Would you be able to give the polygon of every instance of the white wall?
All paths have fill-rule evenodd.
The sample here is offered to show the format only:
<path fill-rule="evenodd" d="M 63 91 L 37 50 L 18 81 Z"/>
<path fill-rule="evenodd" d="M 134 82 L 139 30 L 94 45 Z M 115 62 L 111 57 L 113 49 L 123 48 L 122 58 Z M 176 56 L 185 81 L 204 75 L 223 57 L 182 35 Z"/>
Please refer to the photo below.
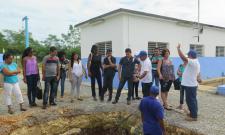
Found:
<path fill-rule="evenodd" d="M 182 51 L 183 49 L 185 53 L 189 50 L 190 44 L 204 44 L 204 56 L 213 57 L 215 57 L 216 47 L 217 46 L 225 46 L 225 30 L 218 29 L 214 28 L 204 27 L 204 32 L 200 36 L 200 41 L 199 43 L 197 42 L 197 38 L 193 37 L 197 35 L 197 31 L 192 28 L 194 27 L 189 27 L 177 25 L 175 22 L 164 20 L 162 22 L 162 20 L 146 17 L 134 15 L 130 15 L 126 14 L 124 18 L 129 22 L 129 27 L 128 25 L 129 31 L 129 39 L 127 38 L 124 40 L 131 40 L 125 42 L 130 42 L 130 44 L 131 48 L 135 51 L 140 50 L 147 50 L 149 40 L 150 41 L 161 42 L 165 42 L 169 43 L 169 48 L 171 52 L 171 56 L 174 57 L 178 56 L 176 48 L 177 44 L 180 43 L 182 44 Z"/>
<path fill-rule="evenodd" d="M 92 45 L 98 42 L 108 41 L 112 41 L 112 47 L 113 55 L 116 56 L 121 56 L 122 53 L 123 55 L 124 45 L 122 42 L 123 32 L 122 26 L 123 27 L 122 21 L 123 17 L 120 15 L 117 16 L 108 18 L 103 22 L 95 25 L 89 24 L 86 26 L 81 27 L 81 52 L 82 58 L 87 58 L 90 52 L 91 48 Z"/>
<path fill-rule="evenodd" d="M 215 57 L 216 50 L 216 46 L 225 46 L 225 30 L 208 27 L 204 27 L 203 34 L 200 35 L 200 42 L 198 43 L 196 38 L 197 32 L 192 26 L 188 27 L 175 24 L 176 22 L 143 16 L 124 13 L 121 14 L 108 17 L 105 22 L 94 25 L 89 24 L 81 27 L 81 48 L 82 58 L 86 58 L 90 52 L 91 46 L 97 42 L 112 41 L 112 47 L 114 56 L 120 57 L 124 56 L 124 49 L 129 47 L 135 52 L 139 50 L 147 50 L 148 44 L 149 41 L 158 42 L 165 42 L 169 43 L 169 47 L 172 57 L 178 56 L 176 48 L 177 44 L 180 43 L 182 44 L 182 50 L 186 53 L 190 49 L 190 44 L 204 44 L 204 56 L 211 57 Z"/>

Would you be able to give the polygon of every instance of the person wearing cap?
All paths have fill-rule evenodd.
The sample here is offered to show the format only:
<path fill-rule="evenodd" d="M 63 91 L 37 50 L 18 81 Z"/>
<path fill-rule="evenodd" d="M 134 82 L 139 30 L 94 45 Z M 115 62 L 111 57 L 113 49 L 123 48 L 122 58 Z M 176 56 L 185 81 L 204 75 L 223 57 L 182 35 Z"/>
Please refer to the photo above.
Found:
<path fill-rule="evenodd" d="M 151 88 L 152 84 L 152 67 L 151 62 L 147 55 L 147 52 L 145 51 L 141 51 L 139 55 L 141 67 L 141 70 L 139 78 L 141 81 L 142 85 L 142 89 L 143 97 L 149 96 L 149 88 Z"/>
<path fill-rule="evenodd" d="M 112 99 L 113 84 L 113 80 L 115 75 L 117 65 L 116 67 L 116 58 L 112 56 L 112 50 L 110 49 L 108 49 L 106 55 L 107 55 L 105 59 L 104 57 L 103 68 L 104 75 L 103 82 L 103 88 L 101 97 L 101 101 L 105 100 L 104 99 L 104 95 L 108 88 L 109 91 L 109 95 L 108 100 L 109 103 Z"/>
<path fill-rule="evenodd" d="M 147 90 L 149 90 L 149 96 L 145 97 L 141 100 L 141 102 L 139 106 L 139 110 L 141 111 L 141 115 L 143 124 L 143 129 L 144 135 L 165 135 L 165 130 L 164 123 L 163 118 L 164 120 L 164 110 L 158 99 L 156 99 L 159 93 L 159 89 L 157 86 L 153 86 Z"/>
<path fill-rule="evenodd" d="M 122 58 L 121 57 L 118 68 L 118 72 L 119 80 L 120 80 L 116 95 L 115 99 L 112 103 L 112 104 L 116 104 L 118 101 L 121 94 L 121 92 L 126 82 L 128 82 L 128 90 L 127 105 L 129 105 L 131 104 L 131 100 L 133 85 L 133 76 L 135 64 L 139 64 L 138 65 L 140 69 L 140 62 L 132 56 L 132 53 L 130 48 L 128 48 L 125 50 L 126 56 Z"/>
<path fill-rule="evenodd" d="M 186 119 L 188 121 L 197 121 L 198 109 L 197 96 L 197 92 L 198 82 L 201 82 L 200 75 L 200 65 L 198 60 L 196 51 L 192 50 L 191 49 L 188 53 L 188 58 L 184 55 L 180 48 L 181 46 L 182 45 L 178 44 L 177 48 L 179 56 L 183 60 L 186 65 L 186 67 L 183 74 L 181 84 L 183 89 L 184 89 L 186 97 L 186 102 L 190 113 Z"/>

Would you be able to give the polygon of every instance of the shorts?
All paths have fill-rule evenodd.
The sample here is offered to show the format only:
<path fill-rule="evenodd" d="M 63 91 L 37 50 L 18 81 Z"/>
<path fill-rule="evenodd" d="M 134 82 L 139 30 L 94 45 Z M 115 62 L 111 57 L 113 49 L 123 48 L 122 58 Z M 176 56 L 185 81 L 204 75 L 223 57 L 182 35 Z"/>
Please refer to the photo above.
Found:
<path fill-rule="evenodd" d="M 160 79 L 161 88 L 161 92 L 169 92 L 170 89 L 173 82 L 172 80 L 167 81 L 161 80 Z"/>

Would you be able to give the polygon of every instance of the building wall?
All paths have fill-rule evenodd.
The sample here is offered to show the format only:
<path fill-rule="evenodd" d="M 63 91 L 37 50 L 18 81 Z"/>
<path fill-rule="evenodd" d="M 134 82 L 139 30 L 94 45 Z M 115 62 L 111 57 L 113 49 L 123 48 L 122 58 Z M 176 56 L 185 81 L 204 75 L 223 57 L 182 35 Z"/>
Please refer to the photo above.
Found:
<path fill-rule="evenodd" d="M 134 15 L 125 15 L 126 21 L 127 21 L 129 25 L 126 25 L 129 32 L 129 38 L 128 38 L 124 40 L 129 40 L 130 46 L 134 51 L 141 50 L 147 50 L 149 40 L 150 41 L 161 42 L 165 42 L 169 43 L 169 48 L 171 52 L 171 56 L 174 57 L 178 56 L 176 49 L 177 44 L 180 43 L 182 44 L 182 49 L 186 52 L 189 50 L 190 44 L 204 44 L 204 56 L 211 57 L 215 57 L 216 47 L 217 46 L 225 46 L 225 30 L 217 29 L 213 28 L 205 27 L 204 28 L 203 34 L 200 35 L 200 42 L 198 43 L 196 37 L 193 37 L 197 35 L 197 30 L 194 30 L 192 26 L 184 26 L 178 25 L 174 22 L 166 20 L 161 21 L 163 20 L 152 18 Z"/>
<path fill-rule="evenodd" d="M 82 27 L 81 28 L 81 52 L 82 58 L 87 58 L 90 52 L 91 48 L 92 45 L 98 42 L 108 41 L 112 41 L 112 50 L 115 56 L 119 56 L 124 52 L 124 48 L 125 48 L 122 40 L 123 38 L 123 16 L 119 15 L 117 16 L 108 18 L 105 21 L 98 24 L 92 25 L 94 24 L 89 24 Z"/>

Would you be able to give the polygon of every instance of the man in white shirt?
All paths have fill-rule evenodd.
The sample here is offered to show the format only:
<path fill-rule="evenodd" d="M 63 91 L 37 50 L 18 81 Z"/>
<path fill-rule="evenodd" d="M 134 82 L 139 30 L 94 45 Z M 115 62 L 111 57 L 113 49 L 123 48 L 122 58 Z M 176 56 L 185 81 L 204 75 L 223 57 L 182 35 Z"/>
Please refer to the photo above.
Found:
<path fill-rule="evenodd" d="M 151 88 L 152 84 L 152 65 L 150 60 L 147 55 L 147 52 L 145 51 L 141 51 L 139 54 L 140 59 L 141 69 L 139 78 L 141 82 L 142 86 L 143 97 L 145 97 L 149 96 L 149 89 Z"/>
<path fill-rule="evenodd" d="M 200 75 L 200 65 L 198 60 L 196 51 L 192 50 L 191 49 L 188 53 L 188 58 L 186 57 L 180 49 L 180 43 L 177 47 L 178 53 L 180 57 L 184 62 L 186 64 L 187 64 L 182 77 L 182 81 L 181 84 L 183 89 L 184 89 L 186 96 L 186 102 L 189 109 L 190 113 L 186 119 L 188 121 L 197 121 L 198 109 L 197 96 L 197 92 L 198 82 L 201 82 Z"/>

